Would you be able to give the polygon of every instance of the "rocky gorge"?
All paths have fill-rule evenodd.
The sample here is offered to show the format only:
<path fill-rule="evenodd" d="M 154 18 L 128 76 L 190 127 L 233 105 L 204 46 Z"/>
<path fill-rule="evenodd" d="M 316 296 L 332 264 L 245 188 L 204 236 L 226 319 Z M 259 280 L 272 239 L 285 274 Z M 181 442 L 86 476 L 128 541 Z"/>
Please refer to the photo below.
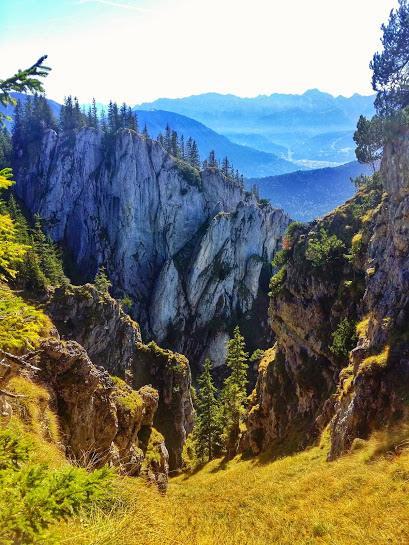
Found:
<path fill-rule="evenodd" d="M 246 192 L 241 184 L 223 175 L 219 170 L 210 168 L 200 171 L 166 153 L 159 143 L 125 128 L 110 137 L 92 127 L 60 134 L 46 129 L 41 140 L 16 151 L 16 192 L 30 212 L 42 216 L 48 235 L 63 246 L 73 265 L 74 274 L 81 282 L 92 280 L 99 265 L 105 266 L 117 296 L 129 295 L 133 301 L 132 314 L 140 324 L 145 337 L 186 355 L 196 371 L 205 355 L 210 355 L 217 367 L 223 363 L 226 343 L 231 328 L 239 321 L 246 330 L 254 332 L 249 341 L 253 349 L 271 343 L 271 331 L 267 324 L 267 284 L 270 271 L 270 261 L 289 220 L 285 213 L 257 199 L 254 194 Z"/>

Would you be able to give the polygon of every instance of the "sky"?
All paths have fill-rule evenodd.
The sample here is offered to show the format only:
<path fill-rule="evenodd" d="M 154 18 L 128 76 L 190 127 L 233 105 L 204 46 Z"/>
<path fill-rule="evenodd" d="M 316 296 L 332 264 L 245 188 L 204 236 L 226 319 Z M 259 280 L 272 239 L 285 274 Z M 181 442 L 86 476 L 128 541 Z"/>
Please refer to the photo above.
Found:
<path fill-rule="evenodd" d="M 398 5 L 395 0 L 0 0 L 0 78 L 4 78 L 29 65 L 41 55 L 48 54 L 48 64 L 53 68 L 45 83 L 47 97 L 60 101 L 68 94 L 76 95 L 83 104 L 95 97 L 98 103 L 113 100 L 135 104 L 161 97 L 179 97 L 208 92 L 230 93 L 247 97 L 276 92 L 301 93 L 310 88 L 317 88 L 335 95 L 371 94 L 369 63 L 374 51 L 380 48 L 380 25 L 387 20 L 390 10 Z"/>

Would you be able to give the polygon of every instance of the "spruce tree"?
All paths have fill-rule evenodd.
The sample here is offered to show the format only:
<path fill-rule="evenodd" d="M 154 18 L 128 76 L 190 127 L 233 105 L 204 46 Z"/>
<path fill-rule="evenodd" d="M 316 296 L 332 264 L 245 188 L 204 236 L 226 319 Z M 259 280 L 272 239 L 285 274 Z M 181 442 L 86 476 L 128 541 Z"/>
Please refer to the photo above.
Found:
<path fill-rule="evenodd" d="M 42 226 L 42 221 L 39 215 L 36 215 L 35 218 L 33 232 L 33 247 L 38 258 L 41 269 L 49 284 L 55 286 L 65 283 L 67 280 L 64 274 L 61 257 L 57 248 L 50 238 L 44 233 Z"/>
<path fill-rule="evenodd" d="M 95 98 L 92 99 L 91 114 L 91 126 L 95 128 L 98 128 L 99 124 L 98 113 Z"/>
<path fill-rule="evenodd" d="M 99 267 L 99 268 L 95 277 L 94 281 L 94 285 L 97 291 L 101 294 L 107 294 L 109 293 L 109 289 L 112 285 L 106 273 L 106 271 L 105 267 Z"/>
<path fill-rule="evenodd" d="M 212 149 L 209 154 L 208 160 L 208 164 L 209 168 L 217 168 L 217 162 L 214 149 L 213 151 Z"/>
<path fill-rule="evenodd" d="M 220 453 L 221 443 L 221 431 L 220 408 L 218 400 L 216 396 L 217 390 L 214 384 L 212 376 L 212 363 L 210 359 L 205 359 L 203 371 L 198 380 L 195 433 L 194 434 L 196 445 L 196 454 L 201 461 L 209 461 L 218 454 Z"/>
<path fill-rule="evenodd" d="M 200 167 L 200 157 L 198 148 L 197 144 L 195 140 L 193 140 L 191 147 L 191 149 L 190 162 L 193 167 L 199 169 Z"/>
<path fill-rule="evenodd" d="M 241 419 L 244 414 L 247 397 L 247 392 L 246 388 L 248 383 L 247 372 L 248 374 L 248 354 L 245 350 L 245 345 L 244 338 L 241 334 L 237 325 L 233 333 L 233 338 L 228 341 L 227 352 L 226 365 L 231 372 L 224 382 L 222 393 L 224 431 L 227 447 L 237 438 L 239 431 L 239 427 Z"/>

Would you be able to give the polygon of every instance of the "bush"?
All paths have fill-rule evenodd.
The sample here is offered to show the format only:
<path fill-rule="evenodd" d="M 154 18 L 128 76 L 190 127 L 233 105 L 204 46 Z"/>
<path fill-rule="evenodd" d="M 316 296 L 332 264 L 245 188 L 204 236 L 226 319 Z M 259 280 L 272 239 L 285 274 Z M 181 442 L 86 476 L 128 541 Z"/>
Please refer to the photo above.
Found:
<path fill-rule="evenodd" d="M 345 250 L 345 245 L 335 234 L 331 235 L 324 228 L 320 228 L 319 232 L 314 234 L 309 238 L 305 255 L 308 261 L 310 261 L 313 267 L 320 268 L 327 266 L 342 257 Z"/>
<path fill-rule="evenodd" d="M 271 278 L 269 287 L 270 289 L 269 296 L 272 297 L 278 296 L 283 287 L 285 279 L 286 279 L 286 271 L 285 267 L 283 267 Z"/>
<path fill-rule="evenodd" d="M 19 350 L 25 348 L 33 348 L 39 343 L 41 336 L 45 334 L 51 326 L 50 321 L 42 311 L 35 308 L 34 306 L 26 304 L 21 298 L 17 296 L 8 288 L 0 286 L 0 348 L 4 350 Z"/>
<path fill-rule="evenodd" d="M 279 268 L 283 267 L 286 263 L 288 259 L 289 255 L 289 251 L 285 249 L 280 249 L 282 250 L 277 251 L 274 256 L 272 262 L 272 266 L 275 267 Z"/>
<path fill-rule="evenodd" d="M 332 343 L 330 347 L 330 351 L 335 355 L 339 357 L 347 357 L 350 351 L 355 345 L 357 341 L 357 337 L 355 332 L 356 328 L 355 323 L 347 319 L 346 317 L 339 322 L 336 329 L 332 334 Z"/>
<path fill-rule="evenodd" d="M 35 464 L 31 461 L 32 444 L 27 438 L 16 431 L 7 429 L 0 431 L 0 544 L 5 545 L 16 545 L 45 544 L 50 542 L 51 537 L 47 531 L 48 527 L 56 521 L 76 514 L 81 509 L 107 500 L 110 492 L 111 472 L 106 468 L 89 473 L 85 470 L 68 466 L 58 470 L 52 470 L 45 465 Z"/>

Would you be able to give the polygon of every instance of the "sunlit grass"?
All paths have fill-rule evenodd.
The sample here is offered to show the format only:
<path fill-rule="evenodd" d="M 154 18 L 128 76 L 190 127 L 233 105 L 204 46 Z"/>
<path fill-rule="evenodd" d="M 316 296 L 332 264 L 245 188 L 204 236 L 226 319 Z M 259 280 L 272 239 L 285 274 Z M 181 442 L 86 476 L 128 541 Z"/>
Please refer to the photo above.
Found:
<path fill-rule="evenodd" d="M 162 497 L 152 488 L 146 488 L 138 480 L 124 479 L 120 481 L 121 499 L 109 515 L 96 511 L 91 518 L 73 520 L 58 527 L 58 542 L 67 545 L 167 545 L 174 544 L 207 545 L 303 545 L 319 544 L 338 545 L 363 544 L 380 545 L 409 543 L 409 456 L 404 449 L 398 452 L 392 448 L 396 442 L 404 443 L 401 435 L 392 440 L 379 436 L 368 443 L 360 441 L 352 454 L 333 462 L 326 462 L 327 443 L 299 454 L 272 461 L 267 457 L 244 461 L 236 459 L 224 465 L 220 460 L 208 464 L 192 475 L 182 475 L 172 479 L 167 497 Z M 386 454 L 391 448 L 394 454 Z"/>

